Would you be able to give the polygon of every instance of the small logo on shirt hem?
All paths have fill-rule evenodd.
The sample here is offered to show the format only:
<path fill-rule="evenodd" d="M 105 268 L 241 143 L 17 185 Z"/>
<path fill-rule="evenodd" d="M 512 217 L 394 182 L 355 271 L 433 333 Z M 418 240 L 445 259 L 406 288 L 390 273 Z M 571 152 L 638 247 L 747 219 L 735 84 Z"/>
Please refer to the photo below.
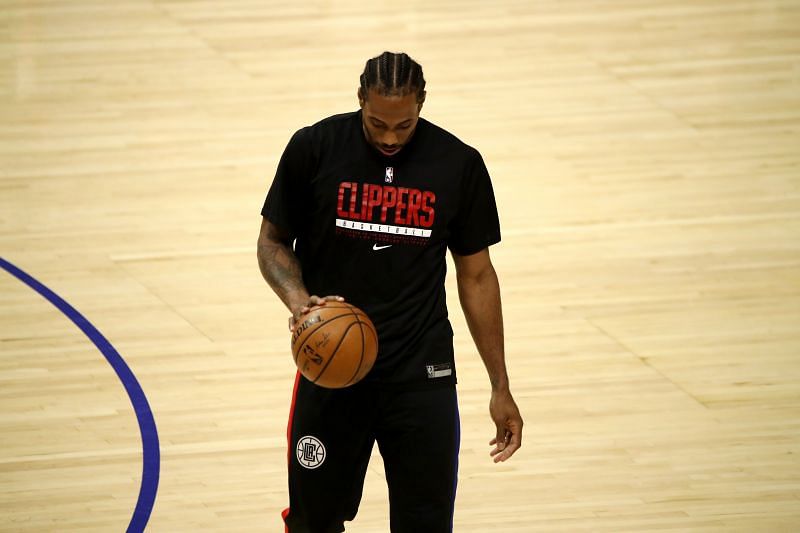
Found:
<path fill-rule="evenodd" d="M 442 364 L 426 365 L 427 377 L 430 379 L 445 377 L 452 375 L 452 369 L 450 363 L 440 363 Z"/>

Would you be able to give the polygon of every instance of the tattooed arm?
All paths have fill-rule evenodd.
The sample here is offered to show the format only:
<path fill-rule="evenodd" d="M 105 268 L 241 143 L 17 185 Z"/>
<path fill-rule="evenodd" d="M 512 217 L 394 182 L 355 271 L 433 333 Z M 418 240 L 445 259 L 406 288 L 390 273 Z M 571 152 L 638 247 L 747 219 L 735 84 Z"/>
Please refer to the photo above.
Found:
<path fill-rule="evenodd" d="M 300 264 L 292 249 L 289 234 L 267 220 L 263 218 L 259 236 L 257 256 L 260 270 L 265 280 L 288 308 L 292 314 L 289 320 L 289 327 L 293 330 L 297 320 L 314 306 L 324 305 L 325 301 L 344 301 L 340 296 L 327 296 L 323 298 L 309 294 L 303 282 Z"/>

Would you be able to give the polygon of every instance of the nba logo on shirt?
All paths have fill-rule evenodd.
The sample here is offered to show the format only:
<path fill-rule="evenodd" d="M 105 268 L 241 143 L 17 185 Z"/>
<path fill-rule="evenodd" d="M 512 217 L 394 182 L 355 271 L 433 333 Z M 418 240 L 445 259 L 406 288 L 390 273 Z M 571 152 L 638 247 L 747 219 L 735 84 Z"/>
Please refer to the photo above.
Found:
<path fill-rule="evenodd" d="M 393 181 L 393 176 L 394 172 L 393 167 L 386 167 L 385 176 L 385 182 L 388 183 L 392 183 Z"/>

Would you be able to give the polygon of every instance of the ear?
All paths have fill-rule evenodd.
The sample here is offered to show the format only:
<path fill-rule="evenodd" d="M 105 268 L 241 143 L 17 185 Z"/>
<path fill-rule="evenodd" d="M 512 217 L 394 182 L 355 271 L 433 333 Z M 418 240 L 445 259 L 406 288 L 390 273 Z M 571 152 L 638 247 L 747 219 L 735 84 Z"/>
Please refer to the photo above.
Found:
<path fill-rule="evenodd" d="M 359 106 L 363 109 L 366 100 L 361 88 L 360 86 L 357 90 L 357 97 L 359 102 Z"/>
<path fill-rule="evenodd" d="M 418 112 L 421 111 L 422 108 L 426 97 L 426 91 L 423 91 L 419 99 L 418 100 Z"/>

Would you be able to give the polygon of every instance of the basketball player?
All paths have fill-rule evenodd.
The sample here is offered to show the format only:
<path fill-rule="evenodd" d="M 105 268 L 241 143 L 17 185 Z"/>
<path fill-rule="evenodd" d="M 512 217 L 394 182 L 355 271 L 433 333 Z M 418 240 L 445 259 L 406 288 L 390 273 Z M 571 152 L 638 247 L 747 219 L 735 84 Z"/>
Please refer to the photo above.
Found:
<path fill-rule="evenodd" d="M 450 249 L 455 265 L 460 302 L 491 383 L 490 414 L 497 428 L 490 452 L 495 462 L 508 460 L 520 446 L 523 421 L 510 391 L 504 358 L 503 330 L 499 285 L 487 248 L 500 240 L 498 216 L 489 174 L 479 153 L 443 129 L 419 117 L 426 95 L 422 68 L 406 54 L 385 53 L 367 61 L 358 90 L 359 111 L 333 116 L 296 132 L 285 149 L 263 207 L 258 249 L 259 266 L 265 279 L 291 312 L 290 329 L 314 306 L 345 299 L 368 313 L 379 334 L 379 354 L 374 367 L 362 382 L 344 389 L 324 389 L 297 375 L 289 422 L 289 507 L 283 514 L 287 532 L 344 532 L 344 522 L 355 518 L 371 451 L 376 441 L 383 458 L 389 491 L 391 531 L 404 533 L 451 532 L 460 437 L 452 333 L 445 302 L 446 250 Z"/>

